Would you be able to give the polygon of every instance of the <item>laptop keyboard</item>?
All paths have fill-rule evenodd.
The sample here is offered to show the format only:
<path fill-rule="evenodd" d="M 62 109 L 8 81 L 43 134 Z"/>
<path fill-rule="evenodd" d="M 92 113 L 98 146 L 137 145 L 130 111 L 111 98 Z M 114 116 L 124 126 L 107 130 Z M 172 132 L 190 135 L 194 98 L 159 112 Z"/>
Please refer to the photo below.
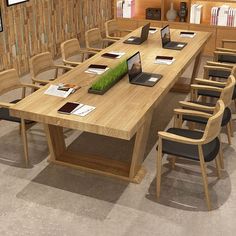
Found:
<path fill-rule="evenodd" d="M 175 47 L 176 46 L 176 42 L 169 42 L 168 45 L 168 47 Z"/>
<path fill-rule="evenodd" d="M 137 78 L 136 82 L 146 82 L 148 77 L 148 75 L 146 74 L 142 74 Z"/>

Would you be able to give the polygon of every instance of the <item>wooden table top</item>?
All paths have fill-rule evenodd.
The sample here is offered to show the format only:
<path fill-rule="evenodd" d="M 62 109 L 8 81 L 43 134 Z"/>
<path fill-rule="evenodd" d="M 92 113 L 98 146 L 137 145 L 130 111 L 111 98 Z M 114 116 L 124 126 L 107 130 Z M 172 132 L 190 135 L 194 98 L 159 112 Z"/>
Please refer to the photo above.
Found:
<path fill-rule="evenodd" d="M 43 123 L 50 124 L 113 137 L 130 140 L 145 121 L 147 113 L 152 111 L 155 107 L 164 97 L 173 86 L 189 64 L 199 53 L 211 35 L 211 33 L 203 32 L 198 32 L 194 38 L 181 38 L 179 35 L 180 30 L 171 30 L 171 38 L 173 41 L 188 42 L 188 45 L 180 51 L 161 49 L 160 28 L 157 33 L 149 35 L 149 39 L 141 45 L 134 45 L 124 44 L 123 41 L 130 36 L 140 35 L 140 28 L 133 32 L 88 60 L 71 71 L 52 82 L 52 84 L 65 83 L 69 83 L 76 84 L 82 87 L 73 94 L 65 99 L 53 96 L 45 95 L 44 92 L 48 87 L 48 85 L 30 95 L 12 107 L 11 111 L 11 115 L 28 119 Z M 121 61 L 139 51 L 141 54 L 143 71 L 146 72 L 162 74 L 163 78 L 153 87 L 148 87 L 129 84 L 128 76 L 126 76 L 102 96 L 88 93 L 88 89 L 97 78 L 95 75 L 88 74 L 84 72 L 90 64 L 105 64 L 112 68 Z M 81 117 L 74 115 L 64 115 L 57 112 L 59 108 L 69 101 L 91 105 L 97 108 L 85 117 Z M 172 56 L 177 60 L 171 65 L 160 65 L 154 64 L 155 56 L 164 55 Z M 121 59 L 108 59 L 101 57 L 102 53 L 110 51 L 121 51 L 126 53 Z"/>

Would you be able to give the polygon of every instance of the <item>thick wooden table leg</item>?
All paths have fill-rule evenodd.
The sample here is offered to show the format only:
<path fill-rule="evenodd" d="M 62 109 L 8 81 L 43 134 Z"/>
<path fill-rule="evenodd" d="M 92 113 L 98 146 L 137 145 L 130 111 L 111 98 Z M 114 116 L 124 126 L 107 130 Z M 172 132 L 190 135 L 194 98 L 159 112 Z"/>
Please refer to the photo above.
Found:
<path fill-rule="evenodd" d="M 54 161 L 62 154 L 65 152 L 66 148 L 65 142 L 63 134 L 63 129 L 62 127 L 46 124 L 44 126 L 48 142 L 49 149 L 50 153 L 50 157 L 49 160 Z"/>
<path fill-rule="evenodd" d="M 152 119 L 152 112 L 150 112 L 147 117 L 145 123 L 141 126 L 139 130 L 136 134 L 134 147 L 133 152 L 130 169 L 129 177 L 133 183 L 140 183 L 146 173 L 146 171 L 142 166 L 142 165 L 144 158 L 146 146 L 148 138 L 149 130 L 150 132 L 150 127 Z"/>
<path fill-rule="evenodd" d="M 200 63 L 202 55 L 202 50 L 197 56 L 195 60 L 194 67 L 192 73 L 190 84 L 191 85 L 194 81 L 198 74 L 200 66 Z"/>
<path fill-rule="evenodd" d="M 190 86 L 194 81 L 194 80 L 197 76 L 199 70 L 200 64 L 200 60 L 202 55 L 202 51 L 196 56 L 193 69 L 192 74 L 190 80 L 190 84 L 184 83 L 179 82 L 179 83 L 177 82 L 173 88 L 171 90 L 172 92 L 189 93 L 190 91 Z"/>

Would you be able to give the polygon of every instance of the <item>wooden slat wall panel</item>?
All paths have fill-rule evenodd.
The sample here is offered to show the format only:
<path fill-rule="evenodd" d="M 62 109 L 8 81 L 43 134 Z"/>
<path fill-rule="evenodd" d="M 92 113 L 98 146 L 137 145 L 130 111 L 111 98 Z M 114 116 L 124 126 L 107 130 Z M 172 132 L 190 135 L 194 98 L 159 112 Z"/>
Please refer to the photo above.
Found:
<path fill-rule="evenodd" d="M 93 27 L 98 27 L 104 30 L 104 22 L 114 17 L 113 16 L 113 1 L 109 0 L 31 0 L 28 2 L 10 7 L 6 7 L 6 0 L 0 0 L 0 7 L 2 12 L 4 32 L 0 33 L 0 71 L 6 69 L 15 67 L 21 75 L 22 74 L 29 72 L 28 61 L 31 56 L 44 51 L 50 51 L 57 58 L 60 54 L 60 46 L 61 42 L 74 37 L 78 37 L 82 42 L 84 39 L 84 32 Z"/>

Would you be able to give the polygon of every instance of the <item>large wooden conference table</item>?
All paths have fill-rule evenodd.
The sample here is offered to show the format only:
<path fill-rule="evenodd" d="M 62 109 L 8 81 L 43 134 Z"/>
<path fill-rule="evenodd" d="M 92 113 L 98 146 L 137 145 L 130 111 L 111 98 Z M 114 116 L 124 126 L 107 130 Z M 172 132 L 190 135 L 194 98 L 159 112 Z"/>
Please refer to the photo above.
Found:
<path fill-rule="evenodd" d="M 141 45 L 132 45 L 124 44 L 123 41 L 130 36 L 140 35 L 140 28 L 133 32 L 75 68 L 69 72 L 52 82 L 52 84 L 65 83 L 69 83 L 76 84 L 83 87 L 65 99 L 43 94 L 49 85 L 44 87 L 30 95 L 12 107 L 11 108 L 11 115 L 35 121 L 44 124 L 50 153 L 49 161 L 55 163 L 78 168 L 86 171 L 120 178 L 135 183 L 140 183 L 145 174 L 145 169 L 142 165 L 152 117 L 153 111 L 158 104 L 176 83 L 182 74 L 191 62 L 195 60 L 195 66 L 192 78 L 196 75 L 200 57 L 203 49 L 211 34 L 206 32 L 198 32 L 194 38 L 181 38 L 179 35 L 180 30 L 171 30 L 171 34 L 172 40 L 179 41 L 188 42 L 188 45 L 181 51 L 162 49 L 160 37 L 160 28 L 156 34 L 150 34 L 148 40 Z M 138 86 L 130 84 L 127 75 L 107 92 L 103 95 L 88 94 L 88 88 L 97 78 L 98 77 L 84 72 L 91 63 L 96 64 L 105 64 L 113 68 L 118 62 L 124 60 L 124 58 L 132 55 L 139 50 L 141 52 L 143 71 L 162 74 L 163 78 L 153 87 Z M 66 146 L 63 133 L 63 127 L 90 133 L 98 135 L 111 137 L 116 139 L 129 140 L 134 139 L 132 155 L 129 161 L 123 161 L 108 159 L 105 157 L 93 155 L 89 156 L 82 153 L 73 152 Z M 85 117 L 81 117 L 74 115 L 66 115 L 60 114 L 56 111 L 68 101 L 79 102 L 97 107 L 96 109 Z M 165 55 L 174 56 L 177 60 L 171 65 L 160 65 L 154 64 L 155 55 Z M 111 51 L 121 51 L 127 53 L 120 59 L 107 59 L 100 56 L 105 52 Z"/>

